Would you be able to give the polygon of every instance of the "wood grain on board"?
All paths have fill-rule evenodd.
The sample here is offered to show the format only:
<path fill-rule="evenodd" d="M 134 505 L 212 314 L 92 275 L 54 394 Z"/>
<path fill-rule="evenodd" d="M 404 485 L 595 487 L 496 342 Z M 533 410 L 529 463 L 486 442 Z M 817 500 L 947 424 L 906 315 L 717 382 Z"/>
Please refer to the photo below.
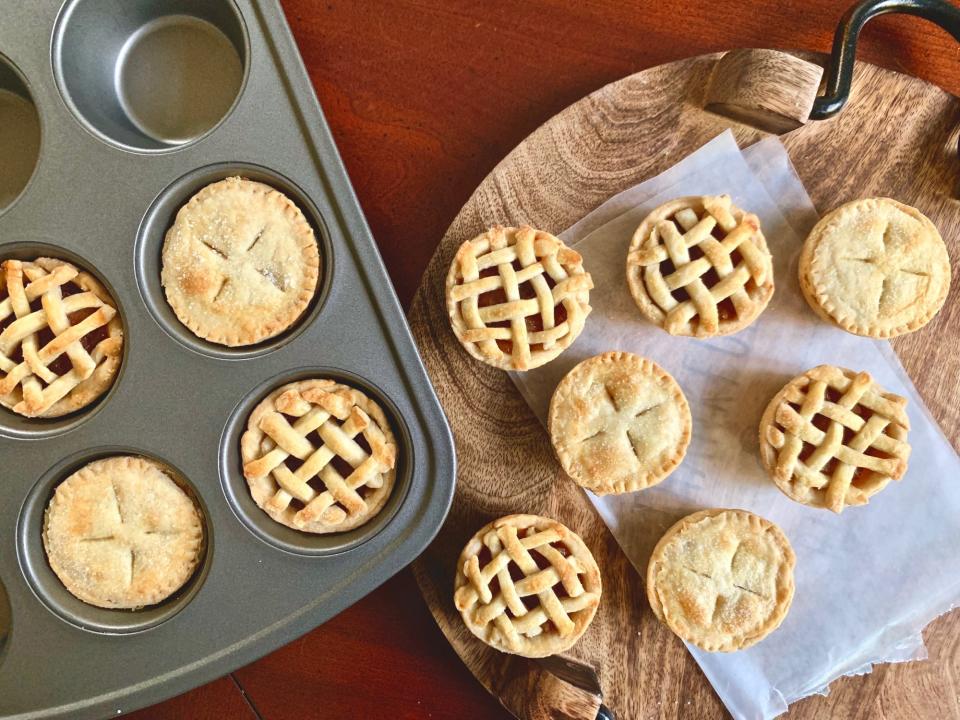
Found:
<path fill-rule="evenodd" d="M 447 269 L 459 245 L 495 223 L 532 226 L 558 231 L 571 225 L 609 197 L 668 168 L 730 126 L 744 148 L 765 135 L 754 128 L 702 110 L 710 88 L 733 85 L 713 76 L 714 70 L 738 72 L 750 96 L 742 100 L 729 92 L 726 100 L 739 109 L 757 100 L 757 90 L 770 78 L 769 63 L 779 62 L 784 73 L 798 68 L 795 59 L 756 53 L 717 67 L 718 55 L 703 56 L 649 69 L 606 86 L 558 114 L 521 143 L 485 179 L 454 220 L 429 265 L 409 312 L 411 327 L 456 439 L 459 483 L 451 514 L 437 539 L 413 567 L 422 591 L 447 638 L 481 682 L 522 718 L 549 717 L 531 712 L 532 699 L 505 692 L 518 676 L 540 675 L 539 666 L 521 658 L 507 658 L 474 639 L 452 604 L 450 585 L 459 551 L 475 530 L 499 515 L 526 511 L 557 518 L 582 535 L 597 557 L 603 575 L 604 597 L 592 626 L 569 654 L 597 668 L 606 702 L 621 718 L 642 718 L 653 709 L 680 702 L 692 718 L 723 716 L 721 705 L 680 641 L 657 622 L 642 595 L 642 582 L 579 487 L 568 480 L 553 455 L 547 435 L 505 373 L 477 362 L 461 349 L 447 322 L 443 290 Z M 888 195 L 920 208 L 940 227 L 955 261 L 960 261 L 960 201 L 955 200 L 960 171 L 956 148 L 960 101 L 920 80 L 862 63 L 855 74 L 852 100 L 837 118 L 808 124 L 781 136 L 815 205 L 823 212 L 857 197 Z M 870 718 L 945 717 L 957 711 L 960 611 L 938 622 L 929 635 L 932 645 L 952 648 L 941 661 L 907 666 L 836 684 L 849 690 L 795 703 L 790 718 L 854 717 L 859 707 L 881 694 L 888 700 Z M 943 311 L 924 330 L 892 342 L 923 397 L 955 447 L 960 439 L 960 303 L 960 283 L 955 283 Z M 805 99 L 817 73 L 810 72 L 790 90 Z M 756 78 L 750 77 L 750 61 L 757 61 Z"/>
<path fill-rule="evenodd" d="M 829 51 L 836 21 L 850 3 L 845 0 L 683 0 L 676 2 L 529 0 L 376 0 L 281 0 L 284 9 L 360 201 L 402 302 L 408 307 L 421 276 L 451 220 L 491 169 L 531 132 L 562 109 L 605 84 L 656 65 L 709 52 L 745 47 L 771 47 Z M 457 720 L 488 720 L 508 717 L 450 651 L 405 570 L 406 580 L 388 583 L 349 610 L 293 644 L 236 673 L 249 698 L 266 720 L 290 719 L 307 702 L 320 709 L 333 698 L 344 705 L 352 698 L 379 697 L 378 711 L 367 713 L 366 718 L 438 718 L 441 709 Z M 947 618 L 934 622 L 926 633 L 931 662 L 877 668 L 863 684 L 845 681 L 835 684 L 830 697 L 842 696 L 853 717 L 925 718 L 922 705 L 896 693 L 904 681 L 932 696 L 944 694 L 943 664 L 960 679 L 960 640 L 938 628 L 953 621 Z M 858 53 L 861 58 L 928 80 L 952 92 L 960 92 L 960 50 L 947 34 L 919 19 L 902 17 L 881 17 L 866 26 Z M 683 684 L 703 683 L 695 667 L 672 663 L 659 672 L 657 661 L 682 656 L 683 649 L 671 645 L 663 652 L 642 659 L 653 682 L 665 675 L 666 687 L 640 718 L 722 718 L 722 710 L 710 692 L 682 693 Z M 244 697 L 229 677 L 145 711 L 136 717 L 165 719 L 244 716 L 229 712 Z M 411 662 L 422 675 L 383 673 L 372 680 L 365 667 L 394 656 L 398 649 L 440 657 L 428 663 Z M 330 643 L 340 643 L 352 657 L 363 651 L 363 667 L 342 667 Z M 278 677 L 277 663 L 295 659 L 291 676 Z M 946 714 L 925 717 L 960 718 L 956 704 Z M 434 692 L 443 702 L 423 708 Z M 381 632 L 371 638 L 371 624 Z M 338 679 L 329 676 L 339 666 Z"/>

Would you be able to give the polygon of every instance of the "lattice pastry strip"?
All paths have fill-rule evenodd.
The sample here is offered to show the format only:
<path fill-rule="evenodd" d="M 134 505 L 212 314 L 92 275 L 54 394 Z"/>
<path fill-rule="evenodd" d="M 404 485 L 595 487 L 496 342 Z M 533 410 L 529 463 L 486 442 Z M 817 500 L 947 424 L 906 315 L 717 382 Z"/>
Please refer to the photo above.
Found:
<path fill-rule="evenodd" d="M 498 226 L 463 244 L 458 251 L 447 278 L 447 305 L 454 332 L 467 350 L 475 357 L 497 367 L 505 369 L 525 370 L 544 364 L 558 355 L 577 338 L 589 311 L 589 291 L 592 287 L 591 277 L 583 271 L 581 256 L 552 235 L 528 227 L 510 228 Z"/>
<path fill-rule="evenodd" d="M 821 365 L 790 382 L 770 403 L 761 424 L 761 451 L 765 466 L 784 492 L 798 501 L 840 512 L 847 505 L 862 505 L 892 479 L 900 479 L 906 471 L 910 448 L 906 440 L 909 424 L 905 409 L 907 399 L 884 391 L 876 385 L 869 374 Z"/>
<path fill-rule="evenodd" d="M 646 217 L 634 234 L 627 259 L 628 285 L 639 308 L 645 315 L 672 334 L 705 337 L 735 332 L 752 322 L 768 303 L 773 291 L 772 261 L 756 216 L 734 208 L 728 195 L 680 198 L 659 207 Z"/>
<path fill-rule="evenodd" d="M 541 657 L 570 647 L 585 630 L 595 611 L 601 591 L 599 574 L 592 556 L 577 536 L 559 523 L 534 516 L 515 515 L 495 521 L 478 532 L 463 551 L 458 566 L 455 601 L 471 631 L 481 639 L 500 650 L 530 657 Z"/>
<path fill-rule="evenodd" d="M 252 413 L 241 443 L 245 474 L 255 500 L 274 519 L 296 529 L 314 533 L 336 532 L 359 526 L 378 513 L 392 490 L 395 474 L 396 446 L 385 415 L 374 401 L 359 391 L 328 380 L 309 380 L 284 386 L 267 397 Z"/>
<path fill-rule="evenodd" d="M 0 264 L 0 403 L 27 417 L 55 417 L 80 409 L 104 393 L 112 383 L 119 365 L 122 346 L 122 326 L 112 300 L 104 287 L 90 275 L 63 261 L 41 258 L 31 262 L 7 260 Z"/>

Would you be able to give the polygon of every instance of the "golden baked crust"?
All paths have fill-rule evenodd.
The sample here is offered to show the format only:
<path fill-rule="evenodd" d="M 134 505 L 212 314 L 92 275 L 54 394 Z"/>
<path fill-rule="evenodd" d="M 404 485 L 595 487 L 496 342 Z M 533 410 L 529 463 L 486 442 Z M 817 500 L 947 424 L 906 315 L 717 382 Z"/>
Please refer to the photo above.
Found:
<path fill-rule="evenodd" d="M 739 650 L 757 643 L 778 627 L 786 616 L 793 598 L 795 555 L 788 540 L 775 524 L 744 510 L 710 509 L 684 517 L 667 531 L 654 549 L 647 570 L 647 595 L 654 615 L 681 638 L 711 652 L 727 652 Z"/>
<path fill-rule="evenodd" d="M 626 266 L 628 287 L 641 313 L 670 334 L 703 337 L 729 334 L 744 328 L 754 321 L 769 303 L 774 291 L 772 260 L 757 217 L 732 205 L 730 196 L 684 196 L 654 209 L 642 222 L 634 234 L 629 249 Z"/>
<path fill-rule="evenodd" d="M 360 391 L 329 379 L 310 379 L 287 384 L 270 393 L 252 412 L 241 440 L 243 470 L 254 501 L 276 521 L 294 529 L 315 534 L 342 532 L 365 524 L 381 511 L 394 488 L 397 445 L 386 417 L 376 402 Z"/>
<path fill-rule="evenodd" d="M 204 552 L 204 531 L 200 514 L 193 500 L 174 482 L 161 465 L 141 457 L 116 456 L 91 462 L 73 474 L 58 486 L 46 510 L 43 534 L 44 547 L 51 567 L 69 591 L 82 601 L 102 608 L 133 609 L 160 603 L 182 587 L 194 573 Z"/>
<path fill-rule="evenodd" d="M 201 338 L 227 346 L 252 345 L 275 336 L 293 325 L 307 308 L 317 288 L 320 265 L 319 249 L 313 230 L 301 211 L 290 199 L 270 186 L 233 176 L 204 187 L 181 208 L 164 241 L 161 278 L 168 302 L 182 323 Z"/>
<path fill-rule="evenodd" d="M 65 261 L 39 257 L 30 263 L 12 259 L 0 262 L 0 404 L 26 417 L 54 418 L 80 410 L 104 394 L 113 384 L 121 362 L 123 339 L 122 322 L 113 300 L 100 282 L 90 274 Z"/>
<path fill-rule="evenodd" d="M 548 431 L 560 462 L 567 474 L 582 486 L 598 494 L 631 492 L 659 483 L 677 467 L 684 457 L 691 438 L 691 414 L 685 396 L 673 377 L 654 362 L 630 353 L 613 351 L 587 359 L 572 369 L 558 385 L 552 397 L 548 415 Z"/>
<path fill-rule="evenodd" d="M 483 527 L 469 541 L 459 557 L 455 581 L 455 603 L 470 631 L 482 641 L 500 651 L 533 658 L 544 657 L 567 650 L 581 637 L 594 617 L 602 590 L 600 573 L 593 556 L 580 537 L 559 522 L 539 516 L 518 514 L 500 518 Z"/>
<path fill-rule="evenodd" d="M 581 256 L 551 234 L 525 226 L 519 228 L 496 226 L 460 246 L 448 273 L 446 284 L 447 308 L 454 333 L 466 350 L 476 359 L 505 370 L 529 370 L 553 360 L 576 340 L 590 311 L 589 290 L 593 287 L 590 275 L 583 270 Z"/>
<path fill-rule="evenodd" d="M 800 503 L 840 513 L 845 506 L 866 504 L 871 496 L 883 489 L 891 479 L 900 479 L 906 472 L 910 449 L 907 439 L 909 421 L 906 411 L 907 398 L 882 390 L 867 373 L 822 364 L 793 379 L 771 400 L 762 417 L 760 427 L 760 455 L 765 468 L 779 488 L 789 497 Z"/>
<path fill-rule="evenodd" d="M 950 260 L 945 244 L 933 223 L 917 209 L 888 198 L 869 198 L 846 203 L 826 215 L 815 225 L 804 244 L 799 263 L 800 286 L 805 298 L 818 315 L 851 333 L 878 338 L 888 338 L 915 331 L 929 322 L 943 305 L 949 291 L 951 276 Z"/>

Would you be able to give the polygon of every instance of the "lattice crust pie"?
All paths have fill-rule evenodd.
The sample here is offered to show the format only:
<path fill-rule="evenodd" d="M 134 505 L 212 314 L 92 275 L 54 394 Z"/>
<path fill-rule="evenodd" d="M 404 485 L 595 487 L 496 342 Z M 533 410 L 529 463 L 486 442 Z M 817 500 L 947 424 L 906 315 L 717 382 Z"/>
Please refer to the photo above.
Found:
<path fill-rule="evenodd" d="M 358 527 L 375 517 L 382 509 L 394 487 L 397 446 L 385 414 L 377 403 L 360 391 L 329 379 L 311 379 L 288 384 L 272 392 L 253 411 L 241 440 L 243 470 L 254 501 L 276 521 L 300 531 L 317 534 L 340 532 Z"/>
<path fill-rule="evenodd" d="M 772 261 L 757 217 L 732 205 L 730 196 L 681 197 L 658 207 L 643 220 L 632 238 L 627 259 L 627 283 L 641 313 L 671 334 L 704 337 L 731 334 L 751 324 L 768 304 L 774 292 Z"/>
<path fill-rule="evenodd" d="M 656 617 L 682 639 L 708 651 L 730 652 L 746 648 L 760 641 L 778 627 L 786 616 L 793 598 L 795 555 L 786 537 L 776 525 L 747 511 L 714 509 L 695 513 L 684 518 L 669 529 L 654 549 L 647 570 L 647 596 Z"/>
<path fill-rule="evenodd" d="M 887 392 L 876 384 L 868 373 L 825 365 L 812 369 L 792 380 L 772 399 L 763 415 L 760 426 L 760 451 L 763 464 L 779 488 L 792 499 L 807 505 L 841 512 L 845 506 L 866 504 L 871 496 L 883 489 L 891 479 L 900 479 L 906 471 L 910 450 L 907 440 L 909 421 L 906 412 L 906 398 Z"/>
<path fill-rule="evenodd" d="M 43 540 L 50 566 L 70 592 L 82 601 L 102 608 L 133 609 L 160 603 L 181 588 L 192 576 L 202 557 L 205 544 L 202 518 L 194 502 L 161 465 L 145 458 L 130 456 L 115 456 L 90 463 L 70 476 L 58 486 L 45 514 Z"/>
<path fill-rule="evenodd" d="M 11 259 L 0 262 L 0 404 L 24 416 L 50 418 L 65 415 L 87 406 L 106 392 L 114 382 L 121 360 L 123 337 L 122 324 L 114 303 L 106 289 L 91 275 L 64 261 L 39 257 L 31 263 Z"/>
<path fill-rule="evenodd" d="M 815 226 L 804 244 L 799 265 L 800 284 L 805 298 L 818 315 L 852 333 L 879 338 L 888 338 L 917 330 L 930 321 L 943 305 L 950 288 L 951 268 L 947 249 L 937 229 L 930 220 L 916 209 L 888 198 L 870 198 L 847 203 L 824 216 Z"/>
<path fill-rule="evenodd" d="M 181 322 L 201 338 L 229 347 L 255 344 L 275 336 L 293 325 L 309 306 L 317 287 L 320 265 L 318 245 L 312 228 L 299 208 L 283 194 L 268 185 L 236 177 L 205 186 L 181 209 L 166 236 L 163 248 L 161 279 L 168 302 Z"/>
<path fill-rule="evenodd" d="M 579 536 L 555 520 L 531 515 L 510 515 L 491 522 L 473 536 L 459 557 L 455 582 L 455 603 L 470 631 L 482 641 L 500 651 L 528 657 L 544 657 L 567 650 L 580 638 L 594 617 L 601 596 L 601 577 L 594 558 Z"/>
<path fill-rule="evenodd" d="M 553 394 L 548 415 L 548 430 L 558 457 L 565 471 L 579 484 L 599 494 L 640 490 L 660 482 L 676 468 L 684 457 L 691 438 L 691 414 L 685 396 L 672 376 L 652 361 L 626 352 L 608 352 L 581 362 L 564 377 Z"/>
<path fill-rule="evenodd" d="M 542 365 L 555 358 L 576 340 L 590 311 L 589 294 L 592 284 L 591 276 L 583 270 L 581 256 L 551 234 L 525 226 L 518 228 L 497 226 L 460 246 L 447 276 L 446 291 L 448 311 L 454 332 L 467 351 L 475 358 L 504 370 L 528 370 Z"/>

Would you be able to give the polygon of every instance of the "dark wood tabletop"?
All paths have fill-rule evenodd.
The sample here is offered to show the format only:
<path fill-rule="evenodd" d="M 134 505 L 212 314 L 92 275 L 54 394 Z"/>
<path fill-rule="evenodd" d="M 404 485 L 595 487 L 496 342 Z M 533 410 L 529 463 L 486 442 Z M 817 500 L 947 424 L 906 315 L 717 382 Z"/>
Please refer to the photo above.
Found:
<path fill-rule="evenodd" d="M 324 110 L 401 302 L 407 307 L 431 254 L 458 210 L 497 162 L 539 125 L 576 100 L 607 83 L 648 67 L 698 54 L 740 47 L 763 47 L 829 51 L 836 23 L 851 0 L 682 0 L 662 2 L 539 0 L 283 0 L 285 11 Z M 461 720 L 507 718 L 506 714 L 469 674 L 433 622 L 408 569 L 354 606 L 290 645 L 226 677 L 130 717 L 163 719 L 414 718 Z M 921 20 L 900 15 L 873 20 L 863 32 L 859 58 L 924 78 L 956 94 L 960 89 L 960 46 L 943 31 Z M 682 706 L 651 708 L 650 718 L 684 718 Z"/>

